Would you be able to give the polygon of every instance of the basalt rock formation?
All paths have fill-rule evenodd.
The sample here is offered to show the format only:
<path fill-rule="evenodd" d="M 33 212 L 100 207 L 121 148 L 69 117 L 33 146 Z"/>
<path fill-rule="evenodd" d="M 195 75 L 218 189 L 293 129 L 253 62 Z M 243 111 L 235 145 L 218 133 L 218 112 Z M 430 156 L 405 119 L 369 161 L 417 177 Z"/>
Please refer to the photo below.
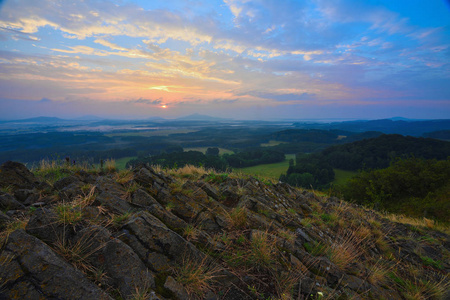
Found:
<path fill-rule="evenodd" d="M 197 168 L 164 171 L 143 165 L 131 171 L 109 172 L 69 167 L 51 171 L 33 174 L 23 164 L 8 162 L 0 166 L 0 231 L 0 299 L 449 299 L 450 240 L 447 227 L 440 227 L 430 220 L 411 225 L 393 221 L 385 215 L 332 198 L 281 183 L 274 184 L 251 177 L 242 178 L 232 174 L 217 174 Z"/>

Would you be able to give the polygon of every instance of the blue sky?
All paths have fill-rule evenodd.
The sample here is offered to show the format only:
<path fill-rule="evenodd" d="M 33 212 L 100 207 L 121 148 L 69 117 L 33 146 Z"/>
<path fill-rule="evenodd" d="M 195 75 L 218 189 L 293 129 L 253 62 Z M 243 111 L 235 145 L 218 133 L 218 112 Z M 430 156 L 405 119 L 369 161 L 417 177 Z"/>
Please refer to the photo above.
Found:
<path fill-rule="evenodd" d="M 252 1 L 248 0 L 146 1 L 129 0 L 103 1 L 7 0 L 0 2 L 0 107 L 4 119 L 32 117 L 41 115 L 65 117 L 76 117 L 89 114 L 118 118 L 140 118 L 159 116 L 170 118 L 195 113 L 242 119 L 301 119 L 346 118 L 373 119 L 400 116 L 412 118 L 449 118 L 450 112 L 450 1 L 320 0 L 293 1 L 268 0 Z"/>

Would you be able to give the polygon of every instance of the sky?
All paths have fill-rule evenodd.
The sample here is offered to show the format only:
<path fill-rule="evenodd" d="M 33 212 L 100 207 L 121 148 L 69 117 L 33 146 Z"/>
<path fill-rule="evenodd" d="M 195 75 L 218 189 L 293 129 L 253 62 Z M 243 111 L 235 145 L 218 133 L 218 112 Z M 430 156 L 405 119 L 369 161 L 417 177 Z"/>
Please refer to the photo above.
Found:
<path fill-rule="evenodd" d="M 92 115 L 108 118 L 141 118 L 156 117 L 173 118 L 194 113 L 237 119 L 324 119 L 328 118 L 379 119 L 399 116 L 420 119 L 450 118 L 450 0 L 209 0 L 78 0 L 0 0 L 0 119 L 13 119 L 43 116 L 70 118 Z"/>

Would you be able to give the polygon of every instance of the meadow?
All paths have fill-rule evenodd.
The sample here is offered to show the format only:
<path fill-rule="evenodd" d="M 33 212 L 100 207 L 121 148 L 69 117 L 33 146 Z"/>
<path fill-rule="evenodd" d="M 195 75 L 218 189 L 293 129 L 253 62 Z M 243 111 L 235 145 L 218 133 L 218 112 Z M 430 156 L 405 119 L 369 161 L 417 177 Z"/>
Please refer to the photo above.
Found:
<path fill-rule="evenodd" d="M 289 167 L 289 159 L 295 159 L 295 154 L 287 154 L 285 161 L 279 163 L 265 164 L 250 167 L 242 168 L 235 168 L 234 171 L 237 172 L 242 172 L 243 174 L 252 175 L 259 177 L 267 178 L 276 182 L 278 182 L 279 178 L 281 174 L 286 172 Z"/>

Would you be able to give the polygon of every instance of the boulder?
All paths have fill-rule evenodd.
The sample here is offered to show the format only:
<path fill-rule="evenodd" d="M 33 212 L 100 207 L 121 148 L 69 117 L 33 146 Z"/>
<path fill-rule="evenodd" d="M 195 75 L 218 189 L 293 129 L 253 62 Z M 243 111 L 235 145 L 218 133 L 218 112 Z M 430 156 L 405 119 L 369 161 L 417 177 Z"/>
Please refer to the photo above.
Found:
<path fill-rule="evenodd" d="M 1 192 L 0 193 L 0 209 L 5 210 L 25 209 L 24 205 L 19 202 L 11 195 L 7 193 Z"/>
<path fill-rule="evenodd" d="M 40 208 L 35 211 L 26 226 L 26 232 L 32 235 L 49 244 L 60 243 L 65 243 L 69 237 L 73 233 L 71 226 L 66 226 L 58 221 L 58 217 L 54 210 L 45 208 Z"/>
<path fill-rule="evenodd" d="M 0 212 L 0 229 L 4 227 L 6 227 L 7 224 L 12 221 L 12 219 L 1 211 Z"/>
<path fill-rule="evenodd" d="M 54 188 L 59 191 L 68 186 L 75 183 L 82 184 L 80 180 L 76 177 L 74 176 L 67 176 L 55 182 L 53 185 Z"/>
<path fill-rule="evenodd" d="M 159 204 L 155 198 L 154 198 L 145 191 L 142 189 L 137 189 L 133 194 L 131 198 L 131 203 L 142 207 L 148 207 L 154 204 L 160 205 Z"/>
<path fill-rule="evenodd" d="M 92 226 L 79 231 L 73 239 L 73 244 L 82 245 L 83 253 L 86 255 L 85 260 L 96 268 L 104 271 L 108 279 L 107 283 L 112 286 L 117 286 L 122 296 L 126 298 L 131 297 L 136 288 L 147 289 L 154 288 L 155 284 L 153 274 L 148 270 L 135 252 L 127 245 L 120 240 L 112 237 L 111 233 L 105 228 L 98 226 Z"/>
<path fill-rule="evenodd" d="M 43 298 L 50 299 L 113 299 L 88 279 L 85 274 L 78 270 L 55 254 L 51 248 L 38 239 L 28 234 L 22 230 L 17 230 L 10 234 L 8 241 L 1 254 L 4 263 L 0 264 L 0 273 L 1 281 L 3 285 L 2 292 L 5 297 L 11 299 L 39 299 Z"/>
<path fill-rule="evenodd" d="M 204 258 L 204 254 L 197 249 L 194 245 L 187 241 L 178 234 L 170 229 L 158 219 L 147 212 L 139 212 L 126 224 L 122 228 L 119 238 L 130 246 L 139 256 L 147 264 L 149 252 L 156 252 L 164 255 L 178 263 L 183 263 L 183 260 L 187 258 L 200 261 Z"/>
<path fill-rule="evenodd" d="M 188 300 L 190 299 L 188 294 L 182 284 L 178 283 L 172 276 L 168 276 L 164 285 L 164 288 L 168 289 L 170 291 L 180 300 Z"/>
<path fill-rule="evenodd" d="M 19 189 L 32 189 L 40 183 L 35 176 L 27 169 L 25 165 L 17 162 L 8 161 L 0 166 L 0 187 L 5 188 L 10 188 L 14 190 Z"/>

